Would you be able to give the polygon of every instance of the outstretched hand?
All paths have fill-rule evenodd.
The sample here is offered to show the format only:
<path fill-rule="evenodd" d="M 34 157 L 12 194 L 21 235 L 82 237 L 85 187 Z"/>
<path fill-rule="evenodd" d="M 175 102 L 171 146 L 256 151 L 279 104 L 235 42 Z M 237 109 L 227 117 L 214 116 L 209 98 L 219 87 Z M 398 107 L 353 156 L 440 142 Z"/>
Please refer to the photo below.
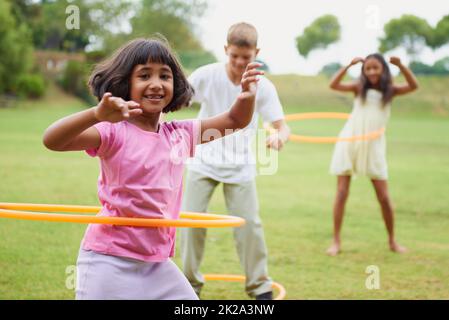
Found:
<path fill-rule="evenodd" d="M 260 70 L 257 70 L 257 68 L 262 66 L 262 64 L 257 62 L 253 62 L 248 64 L 244 73 L 243 73 L 241 82 L 242 92 L 239 97 L 242 99 L 251 98 L 255 97 L 257 89 L 257 83 L 259 80 L 258 75 L 264 75 L 264 72 Z"/>
<path fill-rule="evenodd" d="M 100 102 L 95 108 L 95 116 L 98 121 L 106 121 L 114 123 L 134 117 L 139 115 L 143 112 L 139 104 L 133 101 L 126 101 L 121 98 L 112 96 L 113 95 L 107 91 L 103 96 Z"/>

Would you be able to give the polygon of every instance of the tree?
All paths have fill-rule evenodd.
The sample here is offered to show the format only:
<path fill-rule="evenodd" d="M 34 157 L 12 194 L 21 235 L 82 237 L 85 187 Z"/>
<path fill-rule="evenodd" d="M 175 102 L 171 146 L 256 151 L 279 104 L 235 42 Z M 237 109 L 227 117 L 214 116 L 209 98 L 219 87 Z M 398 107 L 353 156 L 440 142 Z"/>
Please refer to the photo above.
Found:
<path fill-rule="evenodd" d="M 169 42 L 173 49 L 177 51 L 184 66 L 191 69 L 196 68 L 201 65 L 216 61 L 215 56 L 204 49 L 200 41 L 194 32 L 195 26 L 195 21 L 203 14 L 207 3 L 203 0 L 142 0 L 141 7 L 137 10 L 137 14 L 131 19 L 132 33 L 125 38 L 146 37 L 152 36 L 157 33 L 162 34 Z"/>
<path fill-rule="evenodd" d="M 18 23 L 11 9 L 11 4 L 6 1 L 0 1 L 0 93 L 15 93 L 17 86 L 19 80 L 24 73 L 27 72 L 32 65 L 32 49 L 30 33 L 26 25 L 22 23 Z"/>
<path fill-rule="evenodd" d="M 432 65 L 428 65 L 421 62 L 412 62 L 410 65 L 411 70 L 416 74 L 419 75 L 434 75 L 445 76 L 449 75 L 449 57 L 445 57 L 437 61 Z"/>
<path fill-rule="evenodd" d="M 131 21 L 132 29 L 132 37 L 147 37 L 155 33 L 159 33 L 166 37 L 175 50 L 180 51 L 184 51 L 203 50 L 200 42 L 193 32 L 194 26 L 194 21 L 203 14 L 206 4 L 203 0 L 192 0 L 188 1 L 174 0 L 142 0 L 142 7 Z"/>
<path fill-rule="evenodd" d="M 179 58 L 181 61 L 183 66 L 191 70 L 193 70 L 201 66 L 215 62 L 216 62 L 216 57 L 210 52 L 205 50 L 201 51 L 195 50 L 197 51 L 183 51 L 179 53 Z"/>
<path fill-rule="evenodd" d="M 327 76 L 330 77 L 336 73 L 336 72 L 342 68 L 342 65 L 338 62 L 332 62 L 334 63 L 329 63 L 323 66 L 320 72 L 319 73 Z"/>
<path fill-rule="evenodd" d="M 113 30 L 128 20 L 132 4 L 131 0 L 119 1 L 121 0 L 110 0 L 106 2 L 101 0 L 74 0 L 70 1 L 64 0 L 7 0 L 11 2 L 13 13 L 19 21 L 27 24 L 32 33 L 33 44 L 36 48 L 45 50 L 82 51 L 93 41 L 98 41 L 110 34 L 109 30 Z M 79 15 L 75 18 L 79 18 L 79 28 L 71 28 L 67 26 L 68 19 L 74 14 L 72 10 L 77 9 Z"/>
<path fill-rule="evenodd" d="M 325 15 L 318 18 L 314 21 L 307 27 L 305 29 L 302 35 L 298 36 L 296 40 L 297 49 L 302 56 L 307 57 L 309 53 L 313 50 L 320 48 L 325 48 L 332 43 L 337 42 L 340 38 L 340 26 L 337 17 L 330 15 Z"/>
<path fill-rule="evenodd" d="M 445 44 L 449 43 L 449 15 L 446 15 L 438 22 L 434 31 L 434 35 L 432 43 L 432 48 L 434 48 L 435 49 L 445 45 Z"/>
<path fill-rule="evenodd" d="M 404 47 L 408 55 L 414 60 L 416 60 L 417 56 L 422 50 L 427 45 L 431 46 L 433 41 L 433 30 L 426 20 L 413 15 L 404 15 L 399 18 L 390 20 L 384 27 L 385 36 L 380 39 L 380 45 L 379 50 L 383 53 L 390 51 L 398 47 Z"/>

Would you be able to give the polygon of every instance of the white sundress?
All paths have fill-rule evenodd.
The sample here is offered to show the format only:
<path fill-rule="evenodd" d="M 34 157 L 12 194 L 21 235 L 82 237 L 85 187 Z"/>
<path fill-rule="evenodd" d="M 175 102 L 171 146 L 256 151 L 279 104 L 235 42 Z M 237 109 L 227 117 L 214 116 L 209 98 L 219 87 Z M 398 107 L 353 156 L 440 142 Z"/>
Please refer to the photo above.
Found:
<path fill-rule="evenodd" d="M 388 174 L 386 156 L 386 143 L 385 134 L 373 140 L 359 140 L 351 142 L 337 142 L 333 154 L 330 169 L 330 173 L 334 175 L 347 175 L 366 176 L 372 179 L 381 180 L 388 180 Z M 374 89 L 368 89 L 365 103 L 364 104 L 360 96 L 356 97 L 351 115 L 338 137 L 348 137 L 368 134 L 386 127 L 390 116 L 390 112 L 391 108 L 390 104 L 382 106 L 382 93 Z"/>

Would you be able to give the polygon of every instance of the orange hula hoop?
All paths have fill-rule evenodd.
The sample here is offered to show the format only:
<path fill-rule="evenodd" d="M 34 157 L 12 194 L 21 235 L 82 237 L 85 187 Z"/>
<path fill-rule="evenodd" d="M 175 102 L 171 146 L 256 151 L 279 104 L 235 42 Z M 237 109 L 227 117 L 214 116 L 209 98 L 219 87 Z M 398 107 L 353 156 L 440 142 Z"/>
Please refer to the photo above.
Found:
<path fill-rule="evenodd" d="M 202 228 L 236 227 L 241 226 L 245 223 L 244 219 L 235 216 L 190 212 L 181 212 L 180 219 L 159 219 L 137 218 L 99 216 L 93 216 L 87 214 L 97 214 L 102 208 L 98 206 L 57 205 L 44 204 L 8 203 L 0 203 L 0 218 L 7 218 L 40 221 L 83 223 L 106 224 L 126 226 L 147 227 L 179 227 Z M 60 214 L 62 213 L 82 213 L 80 214 Z"/>
<path fill-rule="evenodd" d="M 240 275 L 224 274 L 205 274 L 203 278 L 207 281 L 216 281 L 237 282 L 243 282 L 246 280 L 245 276 Z M 286 295 L 286 291 L 284 287 L 280 284 L 276 282 L 272 282 L 272 288 L 278 291 L 278 295 L 273 299 L 276 300 L 282 300 L 284 299 Z"/>
<path fill-rule="evenodd" d="M 378 138 L 385 132 L 385 128 L 381 128 L 381 129 L 362 135 L 353 136 L 349 137 L 325 137 L 307 136 L 294 134 L 290 134 L 289 140 L 297 142 L 314 143 L 333 143 L 345 141 L 345 142 L 362 141 L 374 140 Z M 329 112 L 312 112 L 310 113 L 304 113 L 290 114 L 285 116 L 285 121 L 290 121 L 312 119 L 349 119 L 351 115 L 347 113 Z M 265 123 L 264 128 L 271 133 L 274 133 L 278 131 L 273 128 L 267 123 Z"/>

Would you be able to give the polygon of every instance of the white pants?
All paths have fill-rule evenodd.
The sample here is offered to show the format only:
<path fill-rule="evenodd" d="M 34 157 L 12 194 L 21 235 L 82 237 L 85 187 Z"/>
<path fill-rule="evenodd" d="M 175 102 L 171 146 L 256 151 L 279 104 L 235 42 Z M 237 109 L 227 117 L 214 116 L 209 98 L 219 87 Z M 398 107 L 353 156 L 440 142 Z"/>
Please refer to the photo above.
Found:
<path fill-rule="evenodd" d="M 226 204 L 229 214 L 244 218 L 246 222 L 242 227 L 234 228 L 234 239 L 240 262 L 244 270 L 246 278 L 245 288 L 248 295 L 252 297 L 272 290 L 272 281 L 268 275 L 268 255 L 261 220 L 259 214 L 259 208 L 255 180 L 250 182 L 235 184 L 224 183 L 223 188 Z M 205 248 L 206 228 L 183 228 L 182 232 L 181 253 L 184 273 L 197 293 L 199 293 L 204 283 L 204 279 L 199 269 L 202 261 Z M 214 190 L 220 182 L 194 171 L 189 171 L 185 184 L 185 191 L 183 199 L 183 210 L 198 212 L 207 212 L 208 205 Z"/>
<path fill-rule="evenodd" d="M 134 259 L 107 255 L 80 249 L 77 264 L 77 275 L 76 300 L 199 300 L 190 284 L 174 262 L 170 260 L 162 262 L 146 262 Z"/>

